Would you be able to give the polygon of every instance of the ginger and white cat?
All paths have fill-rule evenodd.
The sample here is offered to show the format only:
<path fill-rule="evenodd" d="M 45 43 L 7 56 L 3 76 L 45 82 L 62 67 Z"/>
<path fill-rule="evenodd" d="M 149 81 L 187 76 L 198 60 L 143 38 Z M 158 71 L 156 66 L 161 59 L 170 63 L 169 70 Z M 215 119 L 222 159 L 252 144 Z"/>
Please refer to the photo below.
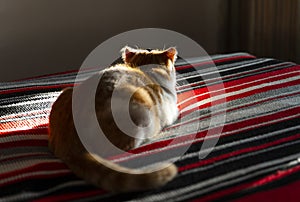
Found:
<path fill-rule="evenodd" d="M 110 142 L 119 148 L 124 150 L 128 150 L 138 147 L 145 139 L 154 137 L 166 126 L 171 124 L 178 118 L 177 99 L 175 88 L 176 82 L 176 75 L 174 64 L 177 56 L 177 52 L 175 48 L 170 48 L 166 50 L 135 49 L 125 46 L 122 50 L 122 56 L 124 63 L 111 66 L 100 72 L 101 78 L 97 88 L 95 99 L 95 106 L 97 118 L 103 132 Z M 63 160 L 72 171 L 78 176 L 93 184 L 106 190 L 117 192 L 125 192 L 152 189 L 163 185 L 174 178 L 177 173 L 176 165 L 172 164 L 152 172 L 147 172 L 137 169 L 131 169 L 123 167 L 98 156 L 90 154 L 85 148 L 81 142 L 76 131 L 72 114 L 72 98 L 73 88 L 68 88 L 63 91 L 53 105 L 50 116 L 49 143 L 49 147 L 56 156 Z M 129 136 L 118 127 L 113 117 L 111 101 L 113 94 L 121 101 L 128 95 L 132 95 L 129 102 L 129 109 L 131 120 L 139 129 Z M 118 116 L 122 117 L 124 107 L 121 103 Z M 87 80 L 80 85 L 84 85 Z"/>

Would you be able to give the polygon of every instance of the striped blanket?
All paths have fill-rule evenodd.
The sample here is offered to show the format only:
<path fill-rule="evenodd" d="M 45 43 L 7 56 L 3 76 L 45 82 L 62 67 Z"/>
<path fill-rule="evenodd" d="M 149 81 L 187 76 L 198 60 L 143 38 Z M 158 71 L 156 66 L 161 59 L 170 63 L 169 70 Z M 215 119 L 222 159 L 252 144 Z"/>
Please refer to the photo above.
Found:
<path fill-rule="evenodd" d="M 181 115 L 185 120 L 166 128 L 164 132 L 170 135 L 139 148 L 129 156 L 121 156 L 114 161 L 129 161 L 133 158 L 138 159 L 157 154 L 162 154 L 189 145 L 188 150 L 174 163 L 178 166 L 179 174 L 175 179 L 160 189 L 137 193 L 115 194 L 103 191 L 88 184 L 74 175 L 63 162 L 53 156 L 47 148 L 48 117 L 52 104 L 60 93 L 62 88 L 73 85 L 77 72 L 73 71 L 10 82 L 0 83 L 0 201 L 137 201 L 226 201 L 234 199 L 240 201 L 297 201 L 300 194 L 300 66 L 290 62 L 285 62 L 268 58 L 257 58 L 245 53 L 218 55 L 212 56 L 214 64 L 205 58 L 192 59 L 193 66 L 183 61 L 177 61 L 176 66 L 178 77 L 178 93 Z M 222 84 L 226 101 L 226 109 L 217 107 L 220 103 L 218 96 L 208 91 Z M 217 143 L 211 152 L 206 155 L 204 159 L 199 158 L 201 148 L 205 141 L 213 141 Z M 224 124 L 217 126 L 209 121 L 214 117 L 220 117 L 226 113 Z M 80 73 L 83 80 L 93 74 L 94 70 L 90 69 Z M 214 129 L 222 127 L 220 135 L 214 135 Z M 175 138 L 179 139 L 176 146 L 168 144 Z M 208 130 L 211 134 L 207 139 Z M 198 124 L 196 131 L 194 124 Z"/>

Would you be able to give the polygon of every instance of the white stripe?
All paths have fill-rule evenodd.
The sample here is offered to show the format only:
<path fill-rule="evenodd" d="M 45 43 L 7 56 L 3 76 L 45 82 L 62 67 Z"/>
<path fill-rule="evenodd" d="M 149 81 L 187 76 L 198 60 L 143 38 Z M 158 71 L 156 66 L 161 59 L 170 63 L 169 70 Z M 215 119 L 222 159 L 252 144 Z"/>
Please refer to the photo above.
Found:
<path fill-rule="evenodd" d="M 219 175 L 213 178 L 180 188 L 169 191 L 164 192 L 162 193 L 149 195 L 145 197 L 136 199 L 130 201 L 160 201 L 164 200 L 165 201 L 168 199 L 176 199 L 176 197 L 183 196 L 190 192 L 194 195 L 197 195 L 206 187 L 212 186 L 217 183 L 220 183 L 220 181 L 226 182 L 228 180 L 236 178 L 240 176 L 244 176 L 252 172 L 269 167 L 270 164 L 277 164 L 286 161 L 288 161 L 296 159 L 300 156 L 300 154 L 295 154 L 283 158 L 272 160 L 244 168 L 235 170 L 222 175 Z"/>
<path fill-rule="evenodd" d="M 273 82 L 265 83 L 258 85 L 252 86 L 241 90 L 228 93 L 224 94 L 226 95 L 222 95 L 215 96 L 212 98 L 203 100 L 196 103 L 190 105 L 182 109 L 181 112 L 184 112 L 190 110 L 194 108 L 200 107 L 200 106 L 205 104 L 211 102 L 221 99 L 224 99 L 225 96 L 227 97 L 240 94 L 254 90 L 269 86 L 278 85 L 276 84 L 281 84 L 292 81 L 299 80 L 300 78 L 300 76 L 293 76 L 295 77 L 290 77 L 286 79 L 274 81 Z M 205 93 L 205 94 L 209 94 L 222 91 L 223 93 L 224 89 L 220 89 L 220 90 L 213 91 Z M 186 99 L 189 100 L 194 99 L 203 95 L 203 94 L 199 95 L 198 95 L 192 98 Z M 179 105 L 185 102 L 187 101 L 182 101 L 184 102 L 179 103 Z M 244 85 L 243 83 L 242 85 Z M 230 88 L 232 88 L 231 86 Z"/>
<path fill-rule="evenodd" d="M 49 109 L 46 108 L 42 110 L 34 110 L 26 112 L 16 113 L 9 114 L 5 116 L 2 116 L 0 120 L 0 123 L 14 122 L 15 121 L 25 120 L 29 119 L 30 122 L 30 119 L 35 118 L 43 117 L 48 118 L 48 116 L 50 112 L 50 106 Z"/>
<path fill-rule="evenodd" d="M 41 103 L 46 103 L 44 104 L 48 103 L 49 105 L 50 106 L 51 106 L 53 102 L 57 99 L 56 97 L 53 97 L 45 99 L 33 100 L 20 102 L 12 103 L 14 104 L 1 105 L 0 108 L 4 108 L 13 107 L 25 105 L 31 105 Z"/>
<path fill-rule="evenodd" d="M 194 78 L 201 77 L 202 73 L 211 73 L 212 75 L 216 73 L 216 70 L 217 71 L 223 69 L 230 68 L 234 66 L 244 66 L 248 64 L 253 64 L 253 63 L 258 61 L 262 61 L 262 59 L 254 59 L 256 60 L 247 61 L 243 61 L 229 64 L 219 65 L 216 67 L 214 66 L 209 67 L 202 69 L 194 69 L 194 71 L 190 71 L 185 73 L 179 73 L 176 75 L 177 81 L 186 80 L 184 79 L 190 77 Z M 235 73 L 231 75 L 235 75 L 237 73 Z M 230 75 L 229 75 L 227 76 L 232 76 Z M 214 78 L 213 78 L 211 79 L 216 79 Z M 207 80 L 212 80 L 210 79 L 209 79 Z M 214 71 L 215 73 L 213 73 Z M 216 69 L 217 67 L 217 70 Z"/>
<path fill-rule="evenodd" d="M 13 89 L 15 90 L 19 88 L 27 88 L 41 86 L 56 85 L 54 84 L 61 85 L 62 85 L 62 81 L 61 80 L 56 81 L 52 81 L 50 84 L 48 81 L 42 82 L 44 81 L 36 82 L 36 80 L 30 80 L 30 82 L 26 81 L 27 82 L 21 82 L 5 83 L 1 83 L 0 90 L 8 90 Z M 69 78 L 63 81 L 65 83 L 74 83 L 74 78 L 69 79 Z M 83 78 L 82 80 L 84 80 Z"/>
<path fill-rule="evenodd" d="M 259 69 L 259 73 L 256 69 L 247 71 L 247 74 L 239 72 L 225 76 L 217 78 L 205 79 L 204 83 L 207 84 L 217 84 L 219 83 L 215 80 L 218 79 L 219 81 L 223 80 L 222 81 L 230 80 L 230 78 L 234 78 L 234 80 L 237 80 L 245 77 L 244 75 L 248 76 L 247 77 L 265 73 L 270 72 L 270 70 L 267 70 L 273 67 L 272 71 L 273 70 L 274 71 L 278 69 L 282 69 L 290 67 L 292 67 L 291 64 L 288 63 L 283 66 L 282 63 L 280 65 L 266 66 L 262 68 Z M 200 85 L 198 84 L 204 82 L 202 81 L 196 81 L 196 82 L 185 84 L 187 85 L 181 85 L 180 88 L 177 93 L 179 93 L 183 91 L 193 90 L 195 88 L 190 86 L 193 85 Z M 182 86 L 185 86 L 183 89 Z M 197 76 L 201 77 L 200 75 Z"/>
<path fill-rule="evenodd" d="M 292 71 L 294 72 L 289 72 L 281 75 L 277 75 L 268 77 L 254 81 L 252 81 L 238 85 L 228 87 L 228 88 L 207 92 L 203 94 L 194 96 L 184 100 L 177 105 L 181 105 L 186 102 L 197 98 L 203 95 L 208 94 L 214 93 L 234 88 L 239 87 L 260 81 L 263 81 L 271 78 L 275 78 L 284 75 L 292 74 L 299 71 Z M 1 119 L 7 119 L 5 120 L 0 120 L 0 123 L 19 120 L 22 120 L 30 117 L 23 117 L 29 114 L 27 113 L 29 112 L 21 112 L 23 113 L 18 113 L 8 114 L 5 116 L 1 117 Z M 271 83 L 263 84 L 262 84 L 248 88 L 239 91 L 228 93 L 227 92 L 226 96 L 236 95 L 240 93 L 240 92 L 243 93 L 249 91 L 266 86 L 269 86 L 274 84 L 278 84 L 282 81 L 293 81 L 288 79 L 292 78 L 294 77 L 291 77 L 284 80 L 277 81 Z M 224 95 L 220 95 L 222 96 L 216 96 L 215 95 L 213 99 L 206 99 L 190 105 L 182 110 L 182 112 L 184 112 L 191 109 L 192 108 L 198 107 L 207 103 L 221 99 L 225 99 Z M 17 118 L 9 119 L 8 116 L 23 116 L 19 118 Z M 18 105 L 33 103 L 31 101 L 28 102 L 26 102 L 12 105 Z M 34 113 L 36 112 L 40 113 L 40 110 L 32 110 L 34 111 L 30 111 L 30 113 Z M 55 101 L 56 98 L 53 98 L 48 100 L 51 101 Z M 44 101 L 35 101 L 34 103 L 41 103 Z M 297 80 L 300 77 L 296 77 L 297 78 L 293 80 Z M 50 107 L 52 103 L 49 103 Z"/>
<path fill-rule="evenodd" d="M 141 152 L 137 154 L 133 154 L 129 156 L 122 157 L 117 159 L 114 159 L 113 162 L 120 162 L 125 161 L 139 157 L 145 155 L 150 155 L 148 154 L 159 152 L 186 145 L 190 145 L 195 142 L 198 141 L 203 140 L 209 137 L 204 137 L 202 138 L 192 139 L 190 140 L 171 145 L 166 146 L 161 148 L 154 149 L 147 151 Z M 233 130 L 226 132 L 224 132 L 223 131 L 222 136 L 241 132 L 245 130 L 253 129 L 254 128 L 272 124 L 278 122 L 284 121 L 289 119 L 298 117 L 299 116 L 297 113 L 296 115 L 292 115 L 287 117 L 283 117 L 279 119 L 275 120 L 272 120 L 254 125 L 248 126 L 241 128 L 235 129 L 237 130 Z M 219 137 L 219 135 L 212 135 L 208 138 L 214 138 Z M 264 114 L 261 116 L 272 115 L 270 114 L 275 114 L 278 112 L 274 112 L 272 113 L 268 114 Z M 238 123 L 239 121 L 231 123 L 231 124 Z M 182 137 L 190 135 L 191 134 L 186 134 L 188 135 L 183 135 Z M 202 130 L 198 132 L 202 132 L 206 130 Z"/>
<path fill-rule="evenodd" d="M 13 128 L 5 129 L 0 129 L 0 133 L 14 132 L 21 130 L 29 130 L 33 128 L 39 127 L 41 123 L 42 124 L 47 124 L 48 122 L 48 118 L 41 116 L 42 117 L 44 118 L 42 122 L 36 123 L 36 120 L 32 119 L 26 120 L 27 124 L 15 124 Z M 40 118 L 39 116 L 38 118 Z"/>
<path fill-rule="evenodd" d="M 35 100 L 44 99 L 48 99 L 52 97 L 56 97 L 62 92 L 60 91 L 53 91 L 55 92 L 45 93 L 38 93 L 34 95 L 26 95 L 10 97 L 5 98 L 1 98 L 0 103 L 1 104 L 9 103 L 12 102 L 12 103 L 21 102 L 28 100 Z"/>
<path fill-rule="evenodd" d="M 276 75 L 263 78 L 252 81 L 244 82 L 243 83 L 232 86 L 229 86 L 229 87 L 207 92 L 200 95 L 195 95 L 195 96 L 184 100 L 177 105 L 182 105 L 184 103 L 194 99 L 200 96 L 207 94 L 219 92 L 228 91 L 230 89 L 237 88 L 235 87 L 240 87 L 251 84 L 275 78 L 280 77 L 284 75 L 290 75 L 295 73 L 299 73 L 298 72 L 297 70 L 289 72 L 279 75 Z"/>
<path fill-rule="evenodd" d="M 213 150 L 215 153 L 215 151 L 219 151 L 223 149 L 225 149 L 236 146 L 241 144 L 250 143 L 253 141 L 262 140 L 263 142 L 263 139 L 269 138 L 283 134 L 297 129 L 300 129 L 300 126 L 294 126 L 296 127 L 287 128 L 280 130 L 275 131 L 270 133 L 267 133 L 262 135 L 251 137 L 246 139 L 242 139 L 228 143 L 220 145 L 216 145 Z M 208 151 L 210 151 L 210 149 L 203 149 L 203 150 L 190 153 L 184 155 L 180 157 L 181 158 L 177 161 L 181 161 L 196 157 L 199 157 L 200 153 L 205 153 Z M 171 158 L 165 161 L 172 162 L 174 162 L 178 159 L 176 158 Z M 151 167 L 155 167 L 155 165 L 159 165 L 163 162 L 158 162 L 160 163 L 152 164 L 151 165 Z M 150 167 L 150 166 L 145 166 L 140 169 L 146 169 Z M 180 174 L 183 175 L 187 173 L 183 172 Z M 213 166 L 211 165 L 213 164 L 209 165 L 207 166 Z"/>
<path fill-rule="evenodd" d="M 249 107 L 226 113 L 226 125 L 234 123 L 237 123 L 241 121 L 244 121 L 251 118 L 256 117 L 256 118 L 263 117 L 267 115 L 277 113 L 280 111 L 284 111 L 299 106 L 300 101 L 299 99 L 299 95 L 297 96 L 290 97 L 286 98 L 283 98 L 278 100 L 274 100 L 268 101 L 264 103 L 258 104 L 255 108 L 251 107 Z M 205 128 L 211 127 L 207 121 L 211 122 L 214 120 L 211 118 L 207 118 L 209 119 L 204 119 L 199 122 L 198 128 Z M 183 125 L 182 127 L 191 127 L 191 125 L 191 124 L 198 123 L 199 119 L 198 116 L 197 118 L 189 120 L 190 124 L 190 125 L 186 126 Z M 216 116 L 214 117 L 220 116 L 224 116 L 224 113 Z M 172 131 L 168 131 L 168 133 L 175 132 L 171 130 Z M 180 126 L 179 124 L 177 127 Z M 271 108 L 269 107 L 272 106 Z"/>
<path fill-rule="evenodd" d="M 213 164 L 210 164 L 204 167 L 198 167 L 181 172 L 180 175 L 187 175 L 192 173 L 196 173 L 200 171 L 207 170 L 225 163 L 236 161 L 247 157 L 254 156 L 253 152 L 255 155 L 263 153 L 267 153 L 272 151 L 273 150 L 283 148 L 287 147 L 286 146 L 285 144 L 291 143 L 289 142 L 295 143 L 295 139 L 294 141 L 291 141 L 279 144 L 266 148 L 252 152 L 249 152 L 241 154 L 240 155 L 227 158 L 221 161 L 214 162 Z M 299 139 L 298 140 L 299 142 Z"/>
<path fill-rule="evenodd" d="M 228 87 L 223 89 L 219 89 L 214 91 L 210 91 L 202 94 L 200 95 L 195 95 L 194 97 L 186 99 L 179 103 L 178 105 L 180 105 L 190 100 L 192 100 L 198 97 L 203 95 L 213 93 L 222 91 L 220 92 L 226 91 L 230 89 L 237 88 L 235 87 L 240 87 L 251 84 L 267 80 L 272 79 L 283 76 L 284 75 L 292 75 L 292 74 L 300 72 L 297 70 L 294 71 L 289 72 L 279 75 L 270 76 L 259 79 L 253 81 L 243 82 L 243 83 Z"/>
<path fill-rule="evenodd" d="M 199 75 L 203 78 L 205 78 L 205 75 L 213 74 L 218 73 L 225 72 L 229 71 L 246 67 L 251 66 L 258 64 L 264 63 L 265 62 L 273 60 L 271 59 L 258 59 L 258 61 L 256 62 L 249 63 L 245 64 L 243 63 L 242 65 L 234 66 L 230 65 L 228 68 L 220 69 L 213 68 L 213 71 L 206 72 L 205 73 L 206 69 L 202 69 L 200 68 L 196 70 L 198 71 L 193 71 L 194 74 L 195 72 L 195 75 L 190 76 L 180 79 L 176 80 L 178 81 L 190 79 L 195 77 L 199 77 Z M 196 74 L 196 72 L 200 72 L 198 73 Z"/>
<path fill-rule="evenodd" d="M 297 85 L 299 88 L 297 88 L 297 90 L 286 91 L 285 93 L 276 94 L 265 95 L 266 92 L 261 93 L 253 95 L 248 97 L 249 99 L 253 98 L 252 102 L 250 103 L 241 102 L 240 104 L 237 104 L 237 100 L 233 100 L 229 102 L 226 103 L 226 110 L 219 108 L 221 109 L 215 108 L 210 107 L 206 109 L 210 112 L 210 114 L 202 116 L 201 118 L 204 118 L 210 115 L 211 116 L 215 116 L 221 113 L 223 113 L 223 114 L 234 109 L 240 110 L 238 108 L 242 107 L 249 104 L 253 105 L 258 104 L 262 102 L 269 102 L 269 99 L 280 99 L 278 98 L 284 96 L 288 97 L 295 93 L 300 93 L 300 85 Z M 165 130 L 171 129 L 175 127 L 178 127 L 182 125 L 186 124 L 190 122 L 196 121 L 200 120 L 198 116 L 194 118 L 184 121 L 179 122 L 181 123 L 174 124 L 166 128 Z M 256 95 L 260 95 L 262 94 L 265 96 L 261 98 L 253 97 Z M 276 93 L 276 90 L 271 90 L 273 91 L 267 91 L 270 92 L 274 91 L 274 93 Z M 290 87 L 288 87 L 284 89 L 290 89 Z M 239 100 L 242 100 L 246 98 L 246 97 L 243 98 Z M 283 99 L 285 98 L 281 98 L 281 100 Z M 199 111 L 198 114 L 200 113 Z"/>
<path fill-rule="evenodd" d="M 265 169 L 270 170 L 270 166 L 268 169 L 267 162 L 264 167 L 266 168 L 262 169 L 261 165 L 265 163 L 263 162 L 264 163 L 260 163 L 255 166 L 250 166 L 246 168 L 233 171 L 223 175 L 216 177 L 216 182 L 214 186 L 213 183 L 208 187 L 204 189 L 199 189 L 195 192 L 192 192 L 184 196 L 191 197 L 197 195 L 204 192 L 208 189 L 210 190 L 215 189 L 218 185 L 223 184 L 223 186 L 227 184 L 230 180 L 232 184 L 232 182 L 244 181 L 252 177 L 253 177 L 253 172 L 257 173 L 258 174 L 262 172 L 264 172 Z M 287 145 L 283 144 L 282 145 L 278 145 L 273 147 L 262 150 L 260 150 L 255 154 L 261 153 L 265 153 L 272 152 L 272 150 L 276 149 L 280 149 L 286 147 L 286 146 Z M 286 157 L 278 159 L 276 159 L 280 162 L 285 161 L 282 159 L 288 159 L 292 162 L 288 162 L 290 163 L 295 161 L 295 159 L 299 159 L 300 155 L 300 153 L 291 155 L 294 158 Z M 233 159 L 227 159 L 226 161 L 222 161 L 225 162 L 233 162 L 231 161 L 242 159 L 253 155 L 252 153 L 248 153 L 241 156 L 236 157 Z M 281 168 L 282 170 L 282 166 L 280 166 L 276 170 L 276 166 L 272 166 L 271 169 L 273 172 L 278 170 Z M 273 162 L 276 161 L 276 160 L 272 160 L 269 162 Z M 246 174 L 251 173 L 250 176 Z M 214 166 L 216 165 L 214 164 L 210 164 Z M 217 178 L 221 178 L 222 179 L 217 179 Z"/>
<path fill-rule="evenodd" d="M 224 54 L 208 56 L 197 57 L 187 58 L 189 59 L 184 59 L 184 61 L 180 60 L 180 59 L 176 61 L 175 65 L 180 67 L 181 66 L 189 65 L 193 65 L 197 63 L 206 62 L 215 62 L 212 60 L 217 60 L 225 58 L 228 59 L 228 57 L 243 56 L 252 56 L 252 55 L 245 53 L 236 53 L 232 54 Z"/>

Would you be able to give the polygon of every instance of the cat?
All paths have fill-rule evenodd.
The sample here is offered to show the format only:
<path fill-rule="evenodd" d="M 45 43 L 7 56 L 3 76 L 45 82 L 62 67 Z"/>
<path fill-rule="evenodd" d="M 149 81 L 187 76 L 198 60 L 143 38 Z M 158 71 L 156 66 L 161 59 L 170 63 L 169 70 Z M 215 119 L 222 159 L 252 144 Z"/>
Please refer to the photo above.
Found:
<path fill-rule="evenodd" d="M 177 97 L 175 88 L 176 86 L 176 73 L 174 65 L 177 57 L 177 52 L 176 48 L 172 47 L 165 50 L 137 49 L 126 46 L 121 50 L 123 62 L 109 67 L 100 72 L 101 77 L 96 91 L 95 102 L 96 115 L 100 126 L 106 136 L 112 144 L 121 149 L 126 151 L 140 146 L 147 138 L 150 139 L 158 135 L 163 128 L 173 123 L 178 118 Z M 177 168 L 174 164 L 170 164 L 154 171 L 150 172 L 146 172 L 140 169 L 132 169 L 123 167 L 101 157 L 89 153 L 85 148 L 81 142 L 76 131 L 72 114 L 72 98 L 73 88 L 66 88 L 60 95 L 52 106 L 49 119 L 49 148 L 57 157 L 64 161 L 69 168 L 79 177 L 90 183 L 108 191 L 117 192 L 128 192 L 153 189 L 164 185 L 175 177 L 177 173 Z M 139 131 L 134 131 L 136 134 L 129 136 L 119 129 L 114 120 L 111 108 L 111 99 L 114 92 L 118 99 L 122 101 L 124 96 L 132 95 L 129 102 L 129 108 L 130 116 L 135 125 L 140 126 Z M 122 117 L 124 107 L 121 106 L 118 113 Z M 89 79 L 79 85 L 85 85 Z"/>

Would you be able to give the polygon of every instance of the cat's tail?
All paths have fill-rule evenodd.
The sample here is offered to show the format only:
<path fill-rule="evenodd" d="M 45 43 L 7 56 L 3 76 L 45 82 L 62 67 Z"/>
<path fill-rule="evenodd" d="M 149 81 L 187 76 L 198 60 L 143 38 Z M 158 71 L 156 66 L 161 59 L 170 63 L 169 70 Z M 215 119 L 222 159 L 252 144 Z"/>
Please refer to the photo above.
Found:
<path fill-rule="evenodd" d="M 108 191 L 119 192 L 131 192 L 136 191 L 147 190 L 157 188 L 164 185 L 175 177 L 177 173 L 177 168 L 174 164 L 162 165 L 158 168 L 150 172 L 137 169 L 131 169 L 120 166 L 108 160 L 102 158 L 98 156 L 87 153 L 82 156 L 82 157 L 79 161 L 69 164 L 70 169 L 76 174 L 80 177 L 91 183 Z"/>

